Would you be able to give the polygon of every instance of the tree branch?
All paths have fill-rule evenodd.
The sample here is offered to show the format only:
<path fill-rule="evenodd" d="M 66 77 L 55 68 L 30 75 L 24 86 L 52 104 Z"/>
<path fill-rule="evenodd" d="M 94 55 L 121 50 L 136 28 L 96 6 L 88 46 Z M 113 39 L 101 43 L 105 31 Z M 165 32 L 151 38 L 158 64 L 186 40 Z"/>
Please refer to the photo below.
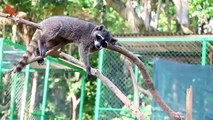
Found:
<path fill-rule="evenodd" d="M 151 93 L 147 90 L 143 88 L 138 86 L 138 90 L 144 94 L 145 94 L 151 99 L 153 99 L 153 97 Z"/>
<path fill-rule="evenodd" d="M 117 12 L 125 19 L 127 20 L 132 32 L 137 33 L 139 32 L 142 27 L 143 29 L 143 19 L 140 18 L 137 13 L 132 6 L 132 0 L 127 0 L 126 3 L 121 0 L 106 0 L 108 6 L 110 6 Z"/>
<path fill-rule="evenodd" d="M 157 11 L 156 13 L 156 17 L 153 23 L 153 26 L 152 24 L 152 20 L 151 23 L 150 23 L 154 29 L 157 30 L 158 26 L 159 16 L 161 11 L 162 5 L 162 0 L 158 0 Z"/>
<path fill-rule="evenodd" d="M 133 104 L 131 102 L 115 85 L 106 77 L 101 74 L 97 69 L 91 68 L 91 74 L 95 76 L 100 79 L 103 83 L 105 85 L 111 90 L 113 91 L 111 92 L 114 92 L 117 97 L 128 107 L 137 118 L 139 120 L 146 120 L 146 118 L 144 116 L 137 107 Z M 83 67 L 85 71 L 86 66 L 84 64 L 73 57 L 65 53 L 61 52 L 59 55 L 64 58 L 73 63 L 75 63 L 81 67 Z M 38 57 L 35 57 L 26 63 L 29 64 L 36 61 L 43 59 L 44 58 L 40 56 L 36 56 Z"/>
<path fill-rule="evenodd" d="M 14 21 L 19 24 L 19 23 L 24 24 L 25 24 L 34 28 L 38 29 L 42 29 L 40 25 L 36 23 L 32 22 L 29 21 L 21 18 L 12 16 L 9 14 L 1 13 L 0 11 L 0 17 L 2 17 L 10 19 Z"/>
<path fill-rule="evenodd" d="M 169 117 L 174 120 L 181 120 L 185 117 L 181 115 L 180 114 L 180 113 L 174 111 L 170 108 L 168 106 L 163 100 L 160 96 L 157 90 L 155 89 L 153 84 L 151 78 L 145 68 L 143 64 L 138 57 L 137 57 L 131 53 L 127 50 L 123 48 L 116 45 L 109 45 L 107 48 L 114 51 L 118 52 L 129 58 L 133 63 L 137 65 L 140 71 L 144 78 L 144 82 L 145 82 L 148 88 L 154 99 Z"/>
<path fill-rule="evenodd" d="M 146 118 L 144 116 L 137 107 L 133 104 L 131 102 L 115 85 L 106 77 L 101 74 L 97 69 L 91 68 L 91 73 L 102 81 L 105 86 L 106 86 L 115 93 L 116 96 L 128 107 L 137 118 L 139 120 L 146 120 Z M 85 69 L 85 65 L 84 64 L 73 57 L 69 55 L 62 52 L 61 51 L 60 56 L 61 56 L 68 60 L 68 61 L 76 63 Z"/>
<path fill-rule="evenodd" d="M 134 71 L 133 71 L 131 62 L 128 60 L 126 60 L 127 64 L 127 66 L 129 70 L 132 80 L 134 91 L 134 95 L 135 93 L 134 98 L 135 104 L 138 109 L 139 107 L 139 91 L 136 79 L 134 73 Z"/>

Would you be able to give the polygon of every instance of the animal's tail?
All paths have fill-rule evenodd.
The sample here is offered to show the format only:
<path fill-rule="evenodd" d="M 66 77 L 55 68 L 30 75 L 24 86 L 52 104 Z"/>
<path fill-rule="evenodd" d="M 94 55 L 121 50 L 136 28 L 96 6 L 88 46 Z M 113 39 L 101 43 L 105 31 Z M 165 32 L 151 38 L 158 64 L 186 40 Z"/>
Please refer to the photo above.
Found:
<path fill-rule="evenodd" d="M 27 49 L 25 53 L 24 53 L 22 58 L 18 64 L 15 68 L 14 72 L 20 72 L 22 69 L 23 68 L 28 64 L 28 62 L 27 64 L 28 60 L 31 56 L 38 46 L 37 42 L 40 38 L 41 35 L 40 34 L 39 30 L 36 30 L 36 31 L 33 36 L 31 41 L 30 42 L 30 43 L 27 47 Z"/>

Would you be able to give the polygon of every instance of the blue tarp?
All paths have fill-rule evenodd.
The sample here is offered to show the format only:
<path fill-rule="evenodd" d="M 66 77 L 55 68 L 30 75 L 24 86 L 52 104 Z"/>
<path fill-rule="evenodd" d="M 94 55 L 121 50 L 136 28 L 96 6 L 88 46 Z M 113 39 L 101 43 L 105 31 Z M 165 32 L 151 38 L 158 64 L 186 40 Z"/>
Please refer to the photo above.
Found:
<path fill-rule="evenodd" d="M 156 60 L 154 63 L 154 72 L 153 76 L 154 84 L 156 88 L 159 92 L 164 101 L 174 110 L 182 113 L 185 114 L 186 104 L 186 89 L 192 86 L 193 92 L 193 120 L 213 120 L 213 67 L 211 66 L 206 66 L 187 64 L 174 62 L 170 61 L 160 60 Z M 152 120 L 161 120 L 168 119 L 166 115 L 162 111 L 154 101 L 153 103 L 152 116 Z"/>

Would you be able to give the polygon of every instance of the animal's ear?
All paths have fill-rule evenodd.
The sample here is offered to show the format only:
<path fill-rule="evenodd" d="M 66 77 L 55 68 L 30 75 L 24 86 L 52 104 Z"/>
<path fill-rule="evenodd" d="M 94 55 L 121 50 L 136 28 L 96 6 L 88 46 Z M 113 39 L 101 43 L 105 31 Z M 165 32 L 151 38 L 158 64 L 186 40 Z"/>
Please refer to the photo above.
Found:
<path fill-rule="evenodd" d="M 102 25 L 98 26 L 97 26 L 93 29 L 97 31 L 101 31 L 106 28 Z"/>
<path fill-rule="evenodd" d="M 115 44 L 118 40 L 114 38 L 111 39 L 111 44 L 114 45 L 115 45 Z"/>

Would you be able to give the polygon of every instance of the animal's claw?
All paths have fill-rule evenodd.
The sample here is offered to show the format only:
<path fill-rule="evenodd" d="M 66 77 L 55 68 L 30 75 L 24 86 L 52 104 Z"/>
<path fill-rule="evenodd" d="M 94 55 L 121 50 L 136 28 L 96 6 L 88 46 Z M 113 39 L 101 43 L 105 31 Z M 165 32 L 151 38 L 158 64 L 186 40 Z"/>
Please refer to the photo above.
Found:
<path fill-rule="evenodd" d="M 46 51 L 46 49 L 45 48 L 41 48 L 39 51 L 39 56 L 45 57 Z"/>
<path fill-rule="evenodd" d="M 40 59 L 42 60 L 38 60 L 37 63 L 40 65 L 44 65 L 44 59 Z"/>
<path fill-rule="evenodd" d="M 92 67 L 88 66 L 86 68 L 86 78 L 88 81 L 91 77 L 92 76 L 91 72 L 91 68 Z"/>
<path fill-rule="evenodd" d="M 86 77 L 87 80 L 90 80 L 92 75 L 91 74 L 87 74 Z"/>

